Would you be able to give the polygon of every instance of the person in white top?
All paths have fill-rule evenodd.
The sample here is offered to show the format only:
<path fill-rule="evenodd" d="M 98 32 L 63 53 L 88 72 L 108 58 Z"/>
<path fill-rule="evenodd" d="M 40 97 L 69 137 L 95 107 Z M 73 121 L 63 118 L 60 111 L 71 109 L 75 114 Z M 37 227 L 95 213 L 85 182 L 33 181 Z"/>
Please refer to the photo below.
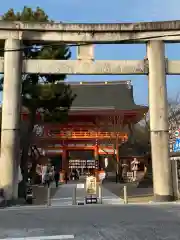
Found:
<path fill-rule="evenodd" d="M 43 165 L 45 166 L 42 166 L 42 171 L 41 178 L 42 184 L 45 184 L 46 177 L 47 169 L 47 165 Z"/>
<path fill-rule="evenodd" d="M 139 162 L 135 157 L 134 159 L 131 163 L 131 168 L 133 172 L 133 180 L 136 181 L 137 177 L 138 166 Z"/>
<path fill-rule="evenodd" d="M 20 183 L 23 179 L 23 177 L 21 171 L 20 164 L 18 167 L 18 183 Z"/>
<path fill-rule="evenodd" d="M 104 160 L 105 168 L 109 167 L 108 166 L 108 157 L 105 157 Z"/>
<path fill-rule="evenodd" d="M 106 174 L 103 168 L 102 167 L 99 173 L 99 179 L 101 182 L 105 179 L 106 175 Z"/>

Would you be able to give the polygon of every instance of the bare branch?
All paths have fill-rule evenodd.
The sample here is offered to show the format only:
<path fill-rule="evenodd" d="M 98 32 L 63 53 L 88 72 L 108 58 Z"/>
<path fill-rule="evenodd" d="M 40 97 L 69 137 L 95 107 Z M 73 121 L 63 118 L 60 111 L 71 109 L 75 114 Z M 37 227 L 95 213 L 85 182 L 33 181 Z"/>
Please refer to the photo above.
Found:
<path fill-rule="evenodd" d="M 173 133 L 174 135 L 174 133 L 178 128 L 179 130 L 180 120 L 180 93 L 178 93 L 176 97 L 174 98 L 176 99 L 169 99 L 168 104 L 168 116 L 169 126 L 170 136 L 171 138 Z"/>

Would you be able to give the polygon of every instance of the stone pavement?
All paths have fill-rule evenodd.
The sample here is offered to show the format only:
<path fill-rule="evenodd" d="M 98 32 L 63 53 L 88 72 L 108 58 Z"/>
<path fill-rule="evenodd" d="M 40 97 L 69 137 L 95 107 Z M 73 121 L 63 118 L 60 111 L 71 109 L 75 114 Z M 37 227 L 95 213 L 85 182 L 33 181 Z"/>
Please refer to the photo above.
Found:
<path fill-rule="evenodd" d="M 118 240 L 122 239 L 131 240 L 180 240 L 180 206 L 173 204 L 163 205 L 98 205 L 80 206 L 58 207 L 43 208 L 39 206 L 35 209 L 28 209 L 24 207 L 16 209 L 8 209 L 0 210 L 0 239 L 17 240 L 32 240 L 63 239 L 63 235 L 66 239 L 74 239 L 67 237 L 74 237 L 75 240 Z"/>
<path fill-rule="evenodd" d="M 76 183 L 69 183 L 67 184 L 66 184 L 59 186 L 59 188 L 56 192 L 54 196 L 52 197 L 51 201 L 51 205 L 54 206 L 61 206 L 65 205 L 65 206 L 69 205 L 73 205 L 72 204 L 73 191 L 76 186 Z M 84 201 L 84 189 L 77 189 L 77 201 L 80 202 Z"/>
<path fill-rule="evenodd" d="M 72 205 L 72 203 L 73 191 L 76 186 L 76 183 L 70 183 L 62 185 L 61 185 L 54 195 L 51 200 L 51 205 L 54 206 L 63 206 Z M 121 204 L 123 203 L 122 199 L 117 196 L 110 191 L 104 187 L 102 189 L 102 196 L 103 204 Z M 79 202 L 84 203 L 84 199 L 86 195 L 85 193 L 85 189 L 77 189 L 76 191 L 77 203 Z"/>
<path fill-rule="evenodd" d="M 105 204 L 122 204 L 124 202 L 122 198 L 119 197 L 110 191 L 105 187 L 103 186 L 102 190 L 103 202 Z"/>
<path fill-rule="evenodd" d="M 129 197 L 135 197 L 148 196 L 153 194 L 153 188 L 142 188 L 138 187 L 136 183 L 117 183 L 117 184 L 114 182 L 105 182 L 104 185 L 104 187 L 117 196 L 122 197 L 123 197 L 123 188 L 125 184 L 127 187 L 127 192 Z"/>

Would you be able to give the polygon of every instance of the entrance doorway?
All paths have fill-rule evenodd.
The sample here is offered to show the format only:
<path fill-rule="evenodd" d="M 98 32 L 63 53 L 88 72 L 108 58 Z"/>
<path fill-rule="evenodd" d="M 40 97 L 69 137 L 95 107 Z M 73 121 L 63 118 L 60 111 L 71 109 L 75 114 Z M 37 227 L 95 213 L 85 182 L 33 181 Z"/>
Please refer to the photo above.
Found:
<path fill-rule="evenodd" d="M 52 167 L 53 165 L 55 170 L 60 172 L 61 169 L 62 171 L 62 155 L 55 155 L 57 156 L 51 156 L 49 157 L 51 160 Z"/>
<path fill-rule="evenodd" d="M 94 172 L 96 167 L 96 162 L 94 158 L 94 150 L 69 150 L 68 152 L 69 168 L 70 172 L 77 171 L 79 175 L 79 177 L 84 177 L 88 175 L 90 173 Z"/>

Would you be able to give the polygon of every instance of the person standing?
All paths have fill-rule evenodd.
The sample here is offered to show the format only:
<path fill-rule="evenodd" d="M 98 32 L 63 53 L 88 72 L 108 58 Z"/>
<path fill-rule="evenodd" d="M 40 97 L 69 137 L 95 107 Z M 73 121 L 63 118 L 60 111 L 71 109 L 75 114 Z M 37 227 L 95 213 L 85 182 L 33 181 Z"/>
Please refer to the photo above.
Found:
<path fill-rule="evenodd" d="M 134 159 L 131 163 L 131 168 L 133 172 L 133 181 L 136 181 L 137 179 L 137 174 L 139 162 L 136 157 L 135 159 L 134 157 Z"/>
<path fill-rule="evenodd" d="M 76 172 L 76 177 L 78 181 L 80 177 L 80 173 L 77 167 Z"/>
<path fill-rule="evenodd" d="M 50 186 L 50 184 L 54 179 L 54 168 L 49 161 L 47 168 L 46 179 L 46 183 L 47 181 L 48 186 Z"/>
<path fill-rule="evenodd" d="M 60 175 L 58 170 L 55 170 L 54 179 L 55 181 L 56 187 L 57 189 L 59 185 L 59 181 Z"/>
<path fill-rule="evenodd" d="M 64 176 L 65 182 L 67 185 L 68 178 L 68 174 L 66 170 Z"/>
<path fill-rule="evenodd" d="M 42 184 L 45 184 L 46 180 L 47 169 L 47 165 L 43 165 L 42 168 L 41 178 Z"/>
<path fill-rule="evenodd" d="M 100 176 L 98 177 L 100 182 L 102 183 L 106 176 L 106 174 L 103 168 L 101 168 L 98 175 Z"/>

